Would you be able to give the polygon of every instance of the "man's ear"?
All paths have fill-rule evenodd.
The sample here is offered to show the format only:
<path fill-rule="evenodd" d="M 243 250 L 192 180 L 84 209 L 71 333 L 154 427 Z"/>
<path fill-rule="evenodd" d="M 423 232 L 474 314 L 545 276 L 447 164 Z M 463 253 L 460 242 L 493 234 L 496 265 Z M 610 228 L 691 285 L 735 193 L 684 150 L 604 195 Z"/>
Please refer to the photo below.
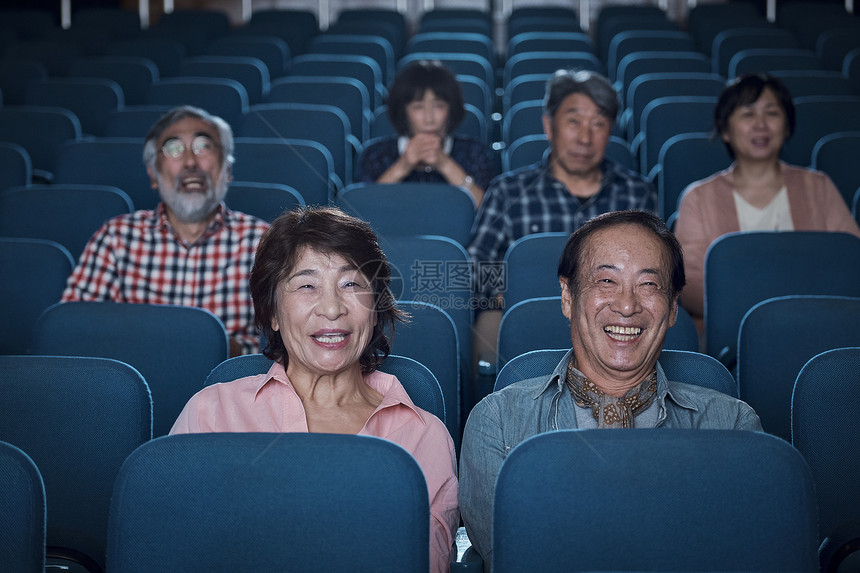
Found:
<path fill-rule="evenodd" d="M 543 125 L 544 133 L 547 139 L 550 143 L 552 140 L 552 118 L 548 114 L 544 113 L 542 116 L 542 121 Z"/>
<path fill-rule="evenodd" d="M 151 183 L 151 187 L 152 189 L 156 189 L 158 188 L 158 184 L 156 175 L 153 170 L 151 166 L 147 165 L 146 167 L 147 173 L 150 179 Z"/>
<path fill-rule="evenodd" d="M 572 306 L 573 302 L 567 279 L 561 277 L 559 280 L 561 288 L 561 303 L 563 315 L 569 320 L 571 320 L 572 312 Z"/>

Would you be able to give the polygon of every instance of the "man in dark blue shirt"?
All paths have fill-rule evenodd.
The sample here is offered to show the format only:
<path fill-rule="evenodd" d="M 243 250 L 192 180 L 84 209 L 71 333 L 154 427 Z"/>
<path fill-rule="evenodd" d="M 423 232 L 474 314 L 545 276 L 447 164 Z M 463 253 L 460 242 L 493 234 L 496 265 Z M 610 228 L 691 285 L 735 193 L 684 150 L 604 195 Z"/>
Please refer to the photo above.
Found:
<path fill-rule="evenodd" d="M 544 232 L 574 232 L 586 221 L 601 213 L 632 209 L 657 212 L 657 192 L 645 178 L 614 163 L 604 155 L 619 107 L 617 94 L 608 80 L 595 72 L 560 70 L 549 80 L 544 101 L 543 127 L 551 149 L 549 157 L 539 163 L 500 175 L 490 184 L 477 214 L 468 251 L 475 265 L 476 277 L 502 276 L 498 273 L 484 274 L 479 268 L 501 262 L 509 245 L 525 235 Z M 500 310 L 489 310 L 478 314 L 474 347 L 478 356 L 485 354 L 490 361 L 495 352 L 495 336 L 501 316 Z M 477 284 L 478 308 L 504 309 L 503 282 L 478 280 Z"/>

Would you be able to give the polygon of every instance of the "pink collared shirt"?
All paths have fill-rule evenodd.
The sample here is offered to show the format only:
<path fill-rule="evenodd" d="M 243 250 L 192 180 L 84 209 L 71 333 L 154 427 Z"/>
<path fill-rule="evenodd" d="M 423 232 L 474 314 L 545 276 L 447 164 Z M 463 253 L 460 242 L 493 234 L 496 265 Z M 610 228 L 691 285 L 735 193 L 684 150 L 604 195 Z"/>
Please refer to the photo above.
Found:
<path fill-rule="evenodd" d="M 415 406 L 396 377 L 377 371 L 365 377 L 365 382 L 384 397 L 358 434 L 383 438 L 398 444 L 411 453 L 422 469 L 428 486 L 431 519 L 430 530 L 430 553 L 431 571 L 448 572 L 455 532 L 459 522 L 458 491 L 454 445 L 446 427 L 437 417 Z M 276 362 L 267 373 L 207 387 L 190 398 L 169 434 L 217 432 L 308 432 L 307 419 L 301 400 L 291 384 L 282 365 Z"/>

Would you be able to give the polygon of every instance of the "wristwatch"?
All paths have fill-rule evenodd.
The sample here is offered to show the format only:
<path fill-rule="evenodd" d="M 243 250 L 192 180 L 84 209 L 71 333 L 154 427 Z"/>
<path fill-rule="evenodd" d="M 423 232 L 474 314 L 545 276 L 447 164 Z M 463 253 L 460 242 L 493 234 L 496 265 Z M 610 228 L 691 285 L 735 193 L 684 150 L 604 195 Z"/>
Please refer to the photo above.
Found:
<path fill-rule="evenodd" d="M 461 188 L 468 189 L 474 182 L 474 180 L 470 175 L 466 174 L 461 184 Z"/>

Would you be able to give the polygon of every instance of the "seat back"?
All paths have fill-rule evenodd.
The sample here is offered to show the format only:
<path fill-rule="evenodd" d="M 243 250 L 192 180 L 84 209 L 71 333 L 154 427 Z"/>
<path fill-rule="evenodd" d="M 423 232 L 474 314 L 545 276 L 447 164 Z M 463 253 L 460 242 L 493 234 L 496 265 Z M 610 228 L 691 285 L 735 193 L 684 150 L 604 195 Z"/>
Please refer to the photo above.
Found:
<path fill-rule="evenodd" d="M 494 110 L 495 94 L 495 90 L 482 79 L 472 75 L 460 75 L 455 76 L 461 88 L 463 95 L 464 103 L 474 107 L 488 122 L 492 120 L 492 114 Z"/>
<path fill-rule="evenodd" d="M 596 46 L 589 35 L 581 31 L 543 31 L 525 31 L 509 36 L 506 53 L 508 58 L 520 53 L 539 51 L 577 51 L 596 52 Z"/>
<path fill-rule="evenodd" d="M 796 124 L 792 137 L 785 142 L 781 155 L 782 160 L 795 165 L 806 166 L 811 165 L 814 147 L 821 138 L 829 134 L 847 131 L 860 131 L 860 96 L 837 96 L 808 96 L 795 98 Z"/>
<path fill-rule="evenodd" d="M 667 224 L 678 211 L 682 194 L 690 184 L 710 176 L 729 167 L 732 161 L 722 141 L 712 137 L 710 133 L 703 132 L 680 133 L 671 137 L 663 144 L 658 157 L 658 163 L 661 167 L 658 183 L 658 211 Z"/>
<path fill-rule="evenodd" d="M 232 79 L 239 82 L 245 89 L 248 96 L 248 104 L 253 105 L 262 102 L 268 96 L 270 88 L 270 77 L 268 69 L 265 63 L 256 58 L 245 56 L 228 56 L 203 55 L 184 58 L 180 64 L 180 75 L 187 77 L 210 77 Z"/>
<path fill-rule="evenodd" d="M 83 47 L 72 41 L 44 37 L 19 41 L 5 49 L 4 57 L 13 60 L 35 60 L 44 66 L 49 77 L 62 77 L 67 76 L 72 62 L 84 54 Z"/>
<path fill-rule="evenodd" d="M 729 430 L 697 430 L 658 428 L 614 431 L 596 430 L 565 430 L 536 435 L 514 448 L 502 464 L 496 485 L 493 521 L 494 572 L 584 570 L 630 570 L 817 571 L 816 499 L 809 468 L 799 453 L 788 444 L 767 434 Z M 574 504 L 580 511 L 559 511 L 559 504 Z M 737 507 L 744 507 L 745 520 L 737 520 Z M 617 540 L 624 539 L 625 551 L 617 551 Z M 669 495 L 642 494 L 665 490 Z M 698 507 L 692 515 L 688 508 Z"/>
<path fill-rule="evenodd" d="M 688 14 L 687 28 L 694 36 L 700 49 L 707 53 L 711 54 L 715 36 L 724 30 L 741 26 L 760 27 L 768 25 L 764 15 L 760 13 L 758 4 L 743 2 L 732 2 L 730 3 L 698 3 L 690 8 Z"/>
<path fill-rule="evenodd" d="M 13 187 L 27 185 L 31 183 L 32 173 L 32 165 L 29 155 L 25 149 L 18 144 L 7 142 L 0 142 L 0 191 Z"/>
<path fill-rule="evenodd" d="M 745 49 L 759 48 L 799 49 L 800 45 L 796 36 L 789 30 L 768 26 L 770 27 L 753 27 L 731 28 L 721 31 L 714 37 L 711 47 L 711 57 L 715 72 L 728 77 L 730 63 L 735 54 Z"/>
<path fill-rule="evenodd" d="M 146 130 L 133 137 L 91 138 L 68 142 L 59 150 L 54 177 L 54 184 L 100 185 L 113 186 L 128 194 L 135 209 L 154 209 L 160 199 L 158 192 L 151 187 L 151 182 L 142 159 L 143 141 Z"/>
<path fill-rule="evenodd" d="M 561 311 L 561 296 L 548 296 L 522 300 L 507 308 L 502 317 L 498 332 L 496 372 L 500 372 L 508 361 L 522 354 L 534 350 L 569 347 L 571 340 L 570 323 Z"/>
<path fill-rule="evenodd" d="M 471 32 L 453 31 L 435 31 L 433 32 L 420 32 L 411 37 L 406 44 L 406 53 L 425 52 L 448 52 L 472 54 L 480 56 L 492 64 L 496 62 L 497 58 L 495 48 L 491 38 L 483 34 Z"/>
<path fill-rule="evenodd" d="M 729 371 L 717 360 L 709 356 L 696 352 L 664 348 L 658 360 L 666 376 L 670 380 L 704 387 L 719 391 L 738 398 L 737 384 Z M 549 350 L 543 349 L 528 351 L 509 360 L 500 370 L 494 386 L 495 392 L 513 383 L 535 377 L 549 375 L 562 359 L 568 349 L 562 348 Z"/>
<path fill-rule="evenodd" d="M 488 11 L 481 8 L 467 8 L 455 7 L 449 8 L 435 7 L 423 13 L 419 23 L 419 32 L 443 31 L 450 32 L 465 32 L 480 33 L 492 37 L 492 16 Z"/>
<path fill-rule="evenodd" d="M 536 135 L 544 135 L 543 120 L 544 109 L 542 99 L 520 101 L 512 106 L 505 115 L 502 126 L 502 140 L 509 145 L 521 138 Z"/>
<path fill-rule="evenodd" d="M 72 111 L 80 121 L 82 133 L 94 136 L 103 136 L 105 119 L 109 112 L 124 106 L 124 95 L 120 86 L 113 80 L 102 78 L 61 78 L 47 80 L 30 86 L 25 95 L 25 105 L 63 108 Z"/>
<path fill-rule="evenodd" d="M 794 383 L 803 365 L 816 354 L 834 348 L 853 346 L 860 346 L 860 335 L 851 325 L 860 312 L 860 293 L 856 298 L 827 296 L 786 296 L 767 299 L 750 308 L 741 321 L 738 337 L 738 360 L 737 377 L 741 398 L 752 406 L 758 413 L 765 431 L 789 441 L 791 437 L 791 396 Z"/>
<path fill-rule="evenodd" d="M 631 82 L 640 75 L 647 73 L 680 72 L 711 73 L 710 58 L 698 51 L 686 51 L 682 52 L 668 51 L 641 51 L 629 54 L 619 61 L 615 86 L 620 95 L 627 94 Z"/>
<path fill-rule="evenodd" d="M 643 73 L 632 80 L 628 88 L 625 99 L 626 109 L 622 116 L 622 123 L 626 130 L 628 140 L 632 142 L 641 127 L 641 118 L 643 110 L 649 102 L 661 97 L 676 96 L 703 96 L 718 97 L 725 87 L 725 78 L 711 73 L 683 72 Z"/>
<path fill-rule="evenodd" d="M 7 105 L 23 105 L 25 92 L 31 84 L 46 80 L 48 76 L 47 67 L 35 60 L 3 59 L 0 63 L 0 91 L 3 95 L 3 103 Z"/>
<path fill-rule="evenodd" d="M 205 54 L 220 56 L 240 56 L 257 58 L 265 64 L 270 80 L 281 77 L 288 71 L 291 58 L 290 46 L 281 38 L 270 36 L 231 35 L 219 38 L 208 44 L 205 49 Z"/>
<path fill-rule="evenodd" d="M 334 169 L 332 155 L 325 146 L 318 142 L 304 139 L 276 138 L 256 138 L 240 137 L 235 139 L 235 154 L 238 160 L 233 167 L 234 180 L 256 182 L 285 184 L 300 191 L 308 205 L 316 204 L 327 205 L 330 201 L 332 186 L 330 175 Z"/>
<path fill-rule="evenodd" d="M 579 33 L 584 35 L 581 28 L 579 15 L 575 9 L 565 6 L 522 6 L 513 8 L 507 19 L 507 37 L 512 39 L 519 35 L 534 33 L 559 33 L 553 31 L 560 30 L 564 33 Z M 591 51 L 595 50 L 590 36 L 588 41 L 592 44 Z M 511 50 L 507 51 L 510 56 Z"/>
<path fill-rule="evenodd" d="M 856 473 L 845 469 L 860 467 L 860 406 L 856 400 L 844 400 L 845 392 L 849 393 L 860 384 L 860 346 L 829 350 L 813 356 L 801 369 L 795 382 L 791 400 L 792 443 L 803 455 L 810 466 L 818 495 L 820 537 L 825 539 L 841 527 L 855 520 L 860 513 L 860 498 L 856 490 Z"/>
<path fill-rule="evenodd" d="M 230 209 L 254 216 L 270 223 L 285 211 L 307 204 L 301 194 L 290 186 L 273 183 L 243 182 L 234 181 L 230 183 L 228 194 L 225 198 L 225 202 Z"/>
<path fill-rule="evenodd" d="M 180 41 L 169 37 L 162 37 L 142 36 L 142 37 L 113 41 L 106 46 L 105 55 L 116 56 L 128 56 L 143 57 L 149 59 L 157 66 L 159 78 L 174 77 L 179 74 L 181 60 L 188 55 L 188 50 Z"/>
<path fill-rule="evenodd" d="M 17 144 L 26 150 L 30 157 L 35 175 L 41 175 L 49 179 L 53 176 L 59 151 L 67 141 L 80 139 L 82 135 L 81 125 L 75 114 L 68 110 L 54 107 L 28 106 L 17 106 L 13 109 L 9 107 L 0 109 L 0 140 Z"/>
<path fill-rule="evenodd" d="M 406 39 L 409 34 L 408 26 L 405 15 L 397 9 L 389 8 L 373 8 L 365 6 L 364 7 L 346 8 L 339 13 L 337 21 L 334 27 L 338 32 L 343 29 L 350 30 L 371 30 L 374 35 L 381 34 L 381 31 L 385 31 L 384 37 L 388 38 L 395 52 L 395 57 L 399 56 L 403 50 Z"/>
<path fill-rule="evenodd" d="M 441 62 L 456 75 L 470 75 L 479 78 L 490 86 L 496 86 L 495 70 L 491 61 L 480 55 L 472 53 L 462 53 L 451 50 L 445 51 L 431 51 L 411 52 L 401 57 L 397 64 L 398 69 L 402 69 L 410 63 L 419 60 L 437 60 Z"/>
<path fill-rule="evenodd" d="M 662 146 L 673 136 L 684 133 L 709 131 L 713 122 L 713 110 L 717 102 L 717 96 L 668 96 L 656 99 L 646 104 L 642 111 L 640 132 L 634 145 L 634 153 L 638 151 L 640 162 L 640 172 L 653 180 L 660 171 L 659 156 Z"/>
<path fill-rule="evenodd" d="M 860 156 L 860 129 L 855 131 L 831 133 L 819 139 L 812 151 L 812 167 L 828 174 L 845 200 L 847 205 L 851 206 L 853 196 L 860 184 L 860 175 L 857 170 L 850 167 L 854 158 Z"/>
<path fill-rule="evenodd" d="M 860 296 L 860 240 L 849 234 L 806 231 L 787 232 L 749 232 L 724 235 L 713 242 L 706 253 L 704 277 L 704 313 L 706 352 L 731 367 L 735 362 L 739 328 L 744 316 L 751 307 L 767 298 L 790 295 Z"/>
<path fill-rule="evenodd" d="M 389 39 L 383 36 L 367 33 L 363 34 L 341 33 L 336 30 L 331 30 L 327 33 L 319 35 L 311 39 L 306 53 L 329 54 L 362 55 L 372 58 L 379 66 L 382 76 L 383 85 L 388 85 L 394 80 L 395 58 L 394 47 Z"/>
<path fill-rule="evenodd" d="M 617 78 L 617 68 L 620 61 L 626 56 L 635 52 L 648 51 L 670 51 L 679 52 L 696 50 L 696 46 L 693 38 L 689 33 L 678 30 L 647 30 L 636 29 L 623 31 L 613 36 L 609 43 L 608 52 L 606 59 L 609 79 L 614 82 Z"/>
<path fill-rule="evenodd" d="M 419 407 L 433 414 L 447 425 L 447 409 L 441 386 L 433 373 L 423 364 L 409 357 L 390 355 L 380 368 L 380 371 L 394 375 L 400 381 L 415 404 Z"/>
<path fill-rule="evenodd" d="M 42 239 L 0 237 L 0 313 L 3 317 L 0 327 L 0 354 L 25 354 L 29 346 L 33 327 L 42 311 L 59 301 L 75 263 L 68 250 L 58 243 Z"/>
<path fill-rule="evenodd" d="M 838 71 L 832 70 L 823 71 L 819 70 L 784 70 L 774 72 L 772 75 L 778 78 L 786 87 L 793 98 L 809 96 L 834 95 L 848 96 L 853 95 L 860 95 L 860 87 L 856 85 Z"/>
<path fill-rule="evenodd" d="M 69 73 L 70 77 L 87 78 L 105 78 L 116 82 L 121 88 L 125 104 L 130 105 L 143 105 L 149 89 L 159 78 L 158 68 L 151 60 L 138 56 L 100 56 L 79 59 L 72 63 Z M 106 117 L 102 117 L 101 135 L 104 135 Z"/>
<path fill-rule="evenodd" d="M 312 433 L 259 434 L 249 433 L 171 435 L 150 442 L 131 454 L 118 476 L 112 501 L 108 554 L 109 568 L 130 573 L 163 570 L 204 571 L 262 571 L 283 569 L 333 571 L 359 570 L 410 572 L 429 570 L 429 500 L 423 472 L 411 455 L 395 443 L 369 436 Z"/>
<path fill-rule="evenodd" d="M 363 84 L 371 98 L 371 110 L 383 104 L 385 93 L 384 80 L 381 69 L 375 60 L 367 56 L 350 54 L 333 54 L 321 53 L 311 54 L 307 53 L 293 58 L 290 72 L 290 76 L 317 76 L 336 77 L 340 76 L 358 80 Z"/>
<path fill-rule="evenodd" d="M 231 125 L 238 119 L 240 115 L 248 110 L 249 102 L 247 91 L 242 84 L 234 79 L 206 77 L 165 77 L 150 88 L 146 101 L 147 105 L 165 105 L 169 106 L 190 105 L 204 109 L 212 114 L 220 117 Z"/>
<path fill-rule="evenodd" d="M 598 14 L 594 33 L 596 42 L 598 46 L 598 54 L 603 61 L 607 61 L 611 42 L 617 35 L 629 30 L 678 30 L 678 25 L 669 20 L 665 11 L 655 5 L 617 5 L 602 7 Z"/>
<path fill-rule="evenodd" d="M 542 100 L 545 94 L 547 81 L 551 78 L 552 73 L 539 73 L 531 74 L 527 73 L 512 79 L 508 84 L 504 85 L 504 92 L 502 100 L 503 117 L 515 104 L 526 101 Z"/>
<path fill-rule="evenodd" d="M 603 65 L 594 53 L 587 51 L 554 51 L 542 52 L 525 52 L 509 57 L 505 63 L 503 74 L 503 85 L 507 85 L 516 78 L 525 74 L 552 73 L 556 70 L 563 69 L 589 70 L 602 73 Z"/>
<path fill-rule="evenodd" d="M 812 50 L 797 48 L 748 48 L 736 52 L 731 58 L 728 65 L 727 77 L 737 77 L 745 74 L 777 71 L 782 70 L 796 70 L 800 69 L 819 70 L 823 69 L 821 61 Z"/>
<path fill-rule="evenodd" d="M 38 469 L 30 457 L 20 449 L 10 444 L 0 441 L 0 480 L 4 485 L 0 498 L 0 515 L 5 516 L 0 523 L 0 559 L 9 570 L 24 573 L 42 573 L 45 569 L 45 540 L 46 508 L 44 484 Z"/>
<path fill-rule="evenodd" d="M 324 104 L 339 108 L 348 119 L 347 131 L 354 139 L 349 149 L 357 148 L 356 143 L 368 139 L 371 115 L 372 95 L 361 81 L 355 78 L 336 76 L 301 76 L 292 74 L 274 81 L 267 102 L 272 104 L 279 103 Z"/>
<path fill-rule="evenodd" d="M 449 314 L 455 325 L 459 347 L 461 380 L 472 380 L 472 329 L 474 317 L 474 309 L 471 303 L 473 295 L 471 268 L 471 260 L 461 244 L 447 237 L 432 235 L 417 235 L 419 236 L 380 237 L 380 244 L 388 259 L 392 275 L 390 287 L 396 299 L 403 302 L 414 301 L 430 303 L 443 309 Z M 464 393 L 470 390 L 465 386 L 461 389 Z M 463 404 L 469 402 L 462 399 Z"/>
<path fill-rule="evenodd" d="M 166 435 L 191 396 L 202 387 L 208 373 L 228 356 L 227 334 L 222 322 L 212 313 L 201 308 L 167 305 L 102 302 L 69 302 L 55 305 L 47 309 L 35 324 L 31 354 L 70 356 L 92 356 L 117 359 L 130 364 L 144 376 L 153 393 L 154 435 Z"/>
<path fill-rule="evenodd" d="M 127 194 L 115 187 L 96 185 L 64 185 L 56 184 L 19 187 L 0 192 L 0 236 L 9 237 L 45 239 L 56 242 L 67 248 L 74 260 L 78 259 L 92 236 L 109 218 L 133 212 L 133 205 Z"/>
<path fill-rule="evenodd" d="M 397 301 L 398 307 L 410 314 L 409 322 L 397 326 L 392 345 L 392 354 L 412 358 L 425 366 L 432 372 L 439 383 L 446 407 L 444 420 L 455 442 L 455 446 L 459 445 L 462 396 L 460 365 L 459 342 L 457 328 L 450 315 L 440 307 L 429 303 L 417 301 Z M 381 368 L 387 372 L 393 373 L 386 369 L 388 361 Z"/>
<path fill-rule="evenodd" d="M 173 107 L 168 105 L 129 105 L 121 109 L 115 110 L 107 115 L 104 131 L 106 137 L 116 138 L 125 137 L 135 138 L 141 146 L 145 136 L 153 125 Z M 143 95 L 144 102 L 147 94 Z"/>
<path fill-rule="evenodd" d="M 319 32 L 319 23 L 315 11 L 300 9 L 272 9 L 254 10 L 250 20 L 246 25 L 234 29 L 234 34 L 256 36 L 264 35 L 278 37 L 287 43 L 291 54 L 295 56 L 304 53 L 311 38 Z"/>
<path fill-rule="evenodd" d="M 522 237 L 510 245 L 503 259 L 503 266 L 507 274 L 505 288 L 503 292 L 506 308 L 510 308 L 519 301 L 534 297 L 559 296 L 561 291 L 557 272 L 559 260 L 569 237 L 569 233 L 559 232 L 538 233 Z"/>
<path fill-rule="evenodd" d="M 273 103 L 254 106 L 241 116 L 236 124 L 236 136 L 241 137 L 251 137 L 275 139 L 300 139 L 316 141 L 327 149 L 332 159 L 334 170 L 329 176 L 336 187 L 341 188 L 345 181 L 351 181 L 353 148 L 351 144 L 350 125 L 348 118 L 340 108 L 332 105 L 305 103 Z"/>
<path fill-rule="evenodd" d="M 100 358 L 47 356 L 0 356 L 0 368 L 3 372 L 0 388 L 4 399 L 0 403 L 0 439 L 15 445 L 28 453 L 38 467 L 44 481 L 47 503 L 47 537 L 48 557 L 62 557 L 85 566 L 91 571 L 104 570 L 109 503 L 115 477 L 126 456 L 152 437 L 152 404 L 147 384 L 137 370 L 122 362 Z"/>
<path fill-rule="evenodd" d="M 449 237 L 464 246 L 469 244 L 471 227 L 475 216 L 475 203 L 470 193 L 462 188 L 442 183 L 416 183 L 382 184 L 356 183 L 341 191 L 335 199 L 335 205 L 346 212 L 369 222 L 379 236 L 392 240 L 399 236 L 412 235 L 439 235 Z"/>

